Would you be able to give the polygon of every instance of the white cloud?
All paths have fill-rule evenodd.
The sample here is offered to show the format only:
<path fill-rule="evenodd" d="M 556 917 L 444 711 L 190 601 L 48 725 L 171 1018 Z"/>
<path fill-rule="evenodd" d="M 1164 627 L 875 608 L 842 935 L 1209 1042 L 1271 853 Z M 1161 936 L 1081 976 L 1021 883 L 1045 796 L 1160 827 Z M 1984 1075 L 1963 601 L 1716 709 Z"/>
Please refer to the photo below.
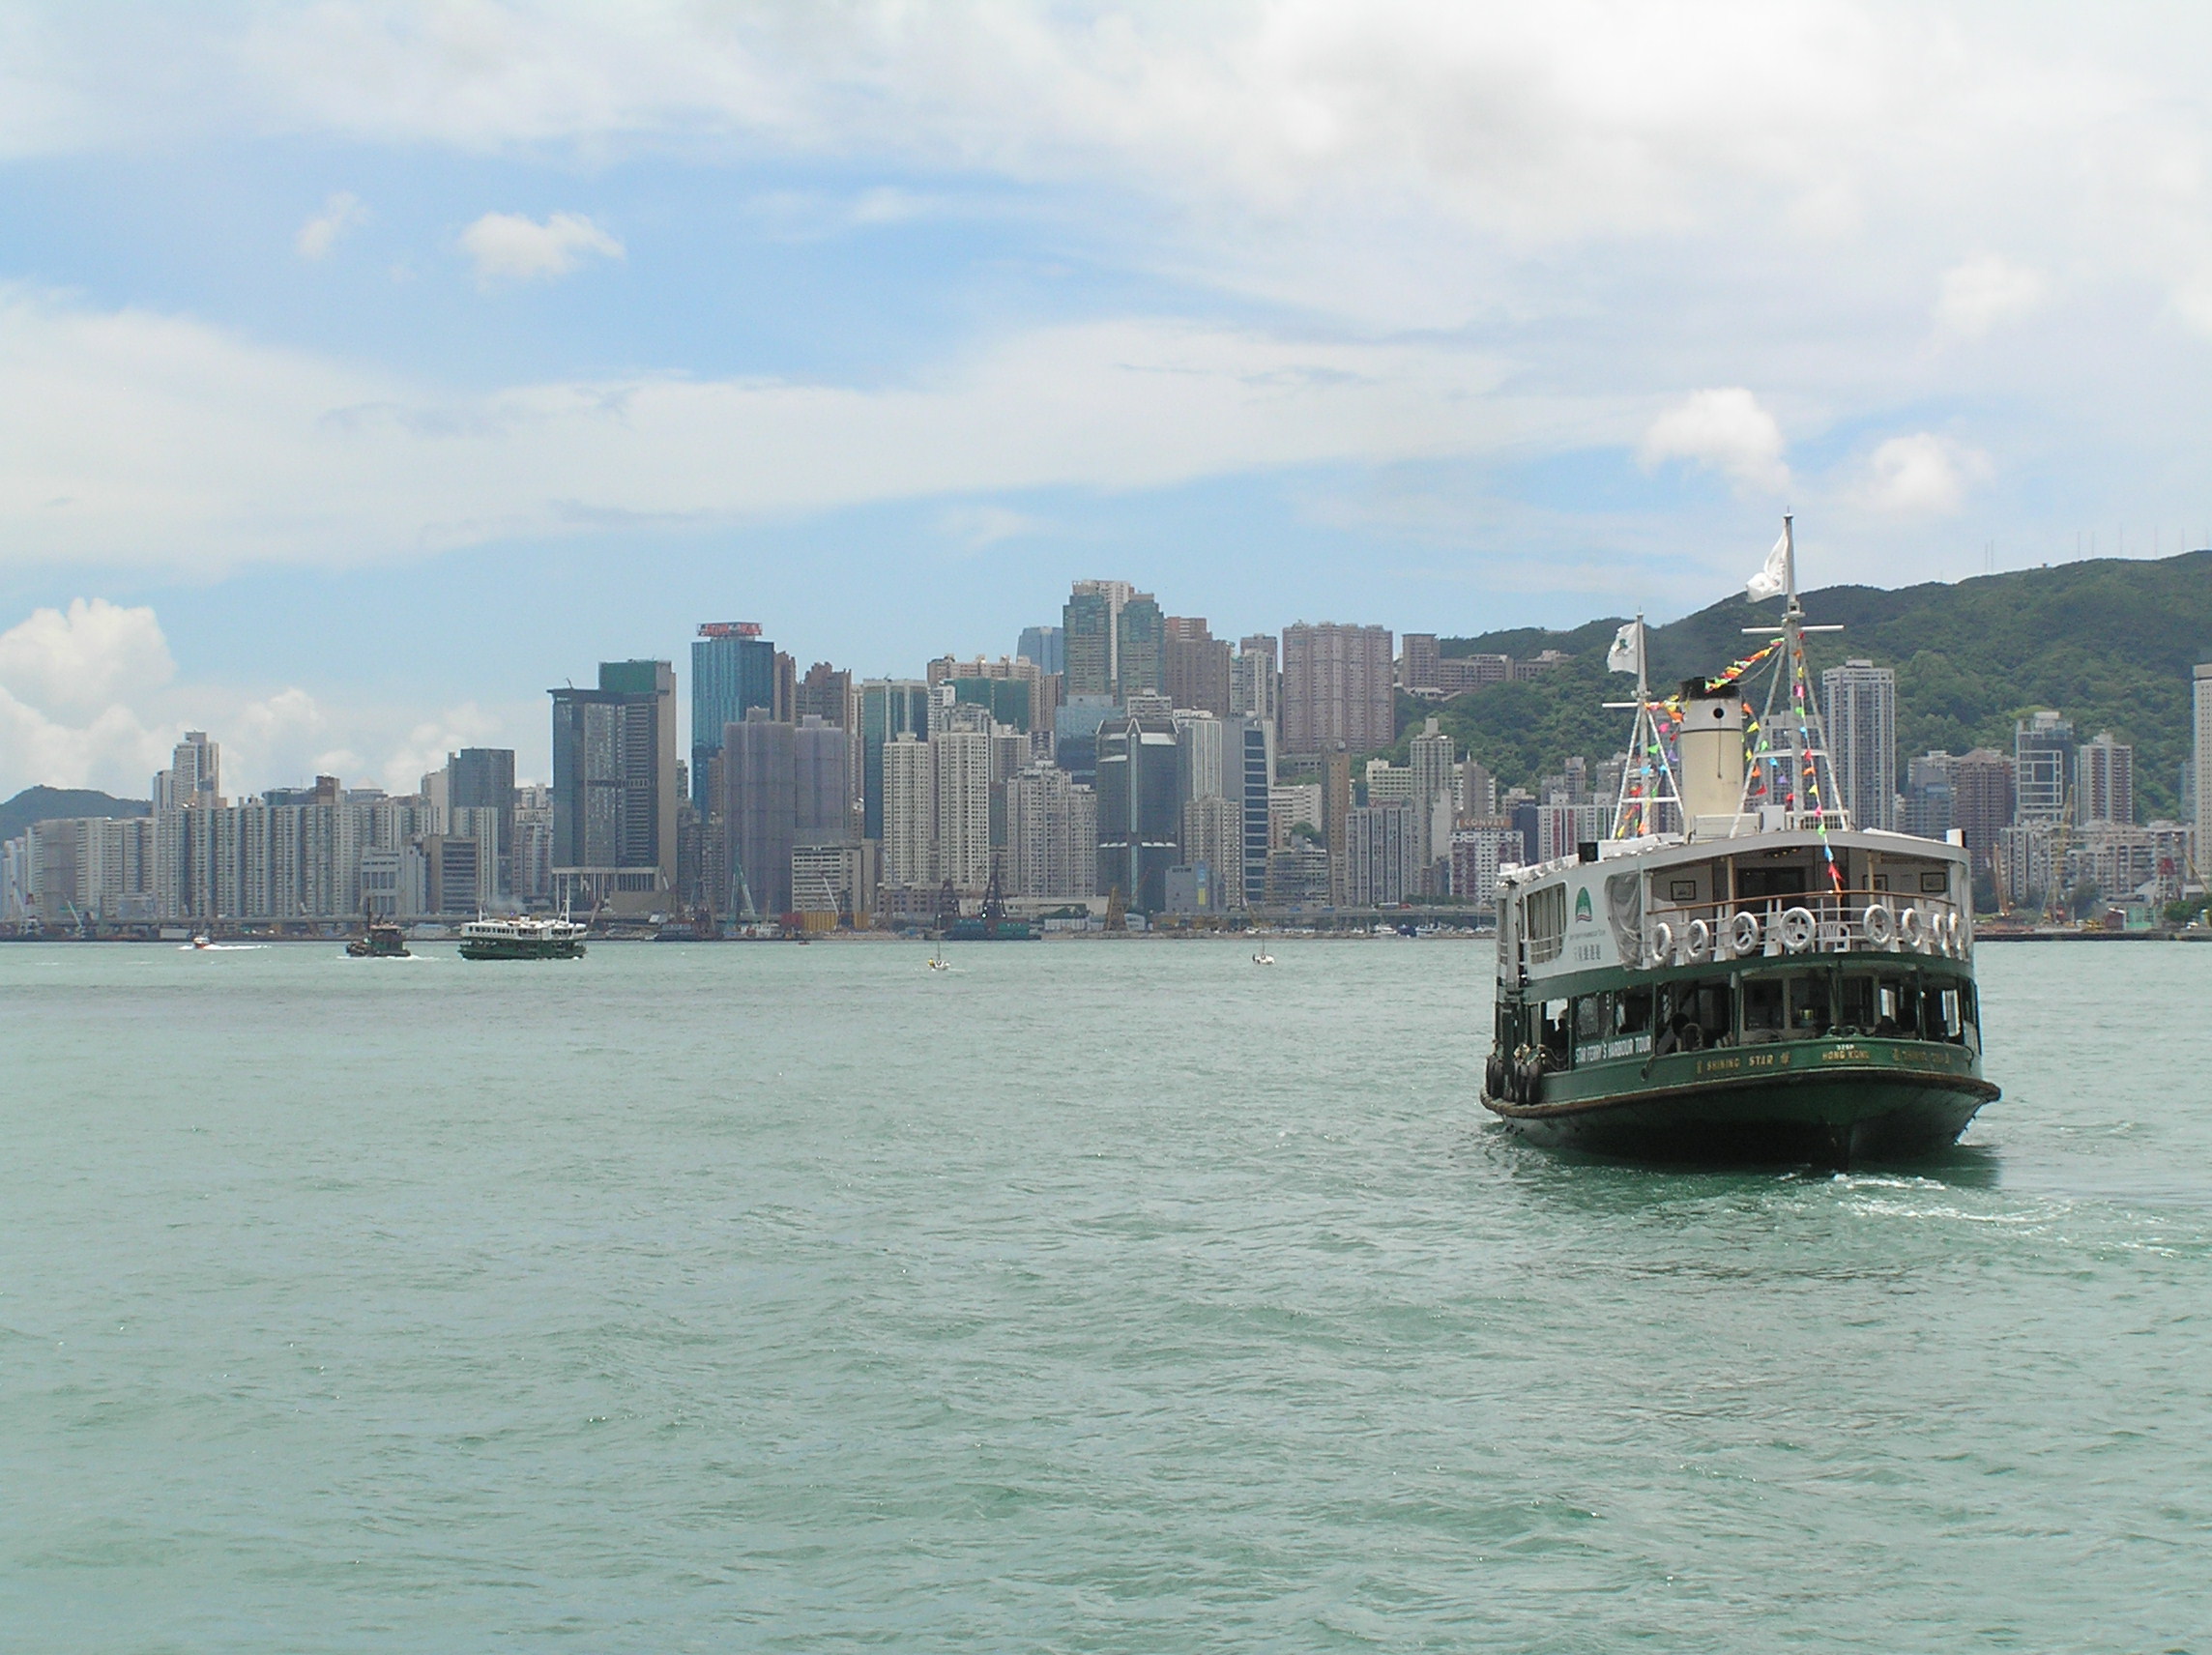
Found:
<path fill-rule="evenodd" d="M 0 296 L 0 373 L 14 389 L 0 409 L 0 560 L 140 565 L 205 572 L 268 560 L 337 564 L 413 555 L 517 536 L 565 534 L 625 520 L 696 524 L 916 497 L 967 496 L 1055 484 L 1136 489 L 1230 472 L 1323 462 L 1375 463 L 1450 453 L 1516 451 L 1536 441 L 1618 441 L 1611 406 L 1499 394 L 1501 366 L 1484 354 L 1444 346 L 1325 343 L 1150 320 L 1104 321 L 1022 334 L 923 378 L 878 388 L 774 379 L 565 381 L 463 397 L 350 364 L 256 346 L 193 322 L 130 311 L 102 313 L 21 293 Z"/>
<path fill-rule="evenodd" d="M 121 608 L 102 599 L 78 599 L 65 611 L 42 607 L 0 636 L 0 796 L 39 781 L 61 786 L 98 786 L 130 794 L 139 792 L 174 738 L 131 705 L 165 685 L 175 671 L 164 637 L 152 608 Z"/>
<path fill-rule="evenodd" d="M 326 257 L 346 232 L 365 221 L 368 216 L 364 205 L 350 192 L 339 191 L 330 196 L 321 212 L 309 218 L 302 226 L 295 237 L 295 250 L 305 259 L 318 261 Z"/>
<path fill-rule="evenodd" d="M 1924 432 L 1886 440 L 1874 450 L 1857 492 L 1857 502 L 1873 511 L 1894 516 L 1954 515 L 1963 508 L 1968 489 L 1992 473 L 1988 456 L 1942 436 Z"/>
<path fill-rule="evenodd" d="M 1777 421 L 1749 390 L 1738 387 L 1702 390 L 1660 415 L 1649 426 L 1639 449 L 1640 461 L 1648 469 L 1674 459 L 1683 459 L 1721 471 L 1744 488 L 1775 493 L 1787 488 L 1790 478 L 1784 457 L 1786 444 Z"/>
<path fill-rule="evenodd" d="M 583 215 L 554 212 L 542 224 L 520 215 L 487 213 L 464 229 L 459 241 L 473 261 L 479 285 L 489 288 L 501 282 L 554 278 L 573 271 L 582 255 L 593 254 L 615 259 L 626 257 L 624 246 Z"/>
<path fill-rule="evenodd" d="M 1985 255 L 1950 269 L 1943 276 L 1936 313 L 1939 325 L 1949 332 L 1967 338 L 1979 338 L 1997 327 L 2024 319 L 2042 306 L 2048 295 L 2048 282 L 2041 273 L 1994 255 Z"/>

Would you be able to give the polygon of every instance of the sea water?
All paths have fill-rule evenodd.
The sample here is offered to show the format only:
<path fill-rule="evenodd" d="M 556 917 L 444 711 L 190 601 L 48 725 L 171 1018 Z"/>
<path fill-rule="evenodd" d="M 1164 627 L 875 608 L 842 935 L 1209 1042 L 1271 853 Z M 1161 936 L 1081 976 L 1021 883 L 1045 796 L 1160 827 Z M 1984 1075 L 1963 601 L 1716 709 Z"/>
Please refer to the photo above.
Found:
<path fill-rule="evenodd" d="M 1951 1154 L 1909 1170 L 1655 1173 L 1524 1147 L 1476 1104 L 1491 998 L 1488 948 L 1442 942 L 1274 943 L 1271 969 L 1239 944 L 1123 942 L 959 947 L 935 973 L 921 945 L 596 945 L 580 963 L 468 965 L 438 944 L 412 961 L 347 961 L 335 944 L 227 951 L 68 944 L 0 949 L 0 1647 L 86 1651 L 1696 1649 L 2141 1651 L 2212 1647 L 2212 946 L 1983 947 L 1989 1074 L 2006 1089 Z"/>

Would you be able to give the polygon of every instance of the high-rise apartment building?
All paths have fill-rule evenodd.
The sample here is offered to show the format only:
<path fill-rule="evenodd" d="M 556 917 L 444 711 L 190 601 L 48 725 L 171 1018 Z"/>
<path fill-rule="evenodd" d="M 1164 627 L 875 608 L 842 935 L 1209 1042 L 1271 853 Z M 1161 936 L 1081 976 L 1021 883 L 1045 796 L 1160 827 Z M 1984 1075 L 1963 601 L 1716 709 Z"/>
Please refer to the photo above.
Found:
<path fill-rule="evenodd" d="M 1237 911 L 1244 906 L 1245 884 L 1242 800 L 1217 794 L 1188 798 L 1180 808 L 1180 863 L 1188 867 L 1205 866 L 1208 871 L 1209 912 Z"/>
<path fill-rule="evenodd" d="M 1154 596 L 1139 592 L 1123 603 L 1116 619 L 1116 659 L 1115 697 L 1125 706 L 1135 694 L 1165 694 L 1167 690 L 1167 652 L 1165 619 Z"/>
<path fill-rule="evenodd" d="M 931 661 L 925 670 L 927 682 L 933 691 L 950 683 L 955 701 L 985 709 L 993 721 L 1025 733 L 1052 728 L 1054 683 L 1036 662 L 1020 655 L 993 659 L 980 656 L 965 661 L 947 655 Z"/>
<path fill-rule="evenodd" d="M 952 729 L 933 737 L 936 835 L 935 872 L 940 882 L 948 882 L 962 895 L 978 895 L 986 889 L 992 873 L 991 814 L 991 741 L 986 730 Z"/>
<path fill-rule="evenodd" d="M 1165 688 L 1175 709 L 1206 711 L 1226 719 L 1232 713 L 1232 654 L 1227 641 L 1213 638 L 1204 618 L 1170 617 L 1164 619 L 1166 662 Z"/>
<path fill-rule="evenodd" d="M 801 721 L 809 715 L 818 716 L 824 723 L 843 728 L 848 724 L 851 709 L 852 675 L 849 670 L 837 669 L 828 662 L 816 662 L 796 684 L 793 699 L 794 721 Z"/>
<path fill-rule="evenodd" d="M 2200 846 L 2212 845 L 2212 662 L 2194 666 L 2192 688 L 2192 737 L 2189 777 L 2192 784 L 2188 802 Z M 2212 862 L 2212 854 L 2199 852 L 2204 861 Z"/>
<path fill-rule="evenodd" d="M 1953 785 L 1954 757 L 1947 752 L 1934 751 L 1908 761 L 1904 799 L 1904 814 L 1900 825 L 1902 831 L 1925 838 L 1942 840 L 1956 826 Z"/>
<path fill-rule="evenodd" d="M 1353 802 L 1351 754 L 1343 749 L 1324 754 L 1322 772 L 1323 831 L 1328 857 L 1330 902 L 1341 904 L 1346 898 L 1345 824 Z"/>
<path fill-rule="evenodd" d="M 882 781 L 882 873 L 885 886 L 908 891 L 935 885 L 936 788 L 933 744 L 904 730 L 884 744 L 881 754 Z"/>
<path fill-rule="evenodd" d="M 775 715 L 779 676 L 778 653 L 773 644 L 761 636 L 762 626 L 749 621 L 701 624 L 691 649 L 691 738 L 689 778 L 692 800 L 704 816 L 712 808 L 709 770 L 727 725 L 742 723 L 751 710 L 758 708 Z"/>
<path fill-rule="evenodd" d="M 1233 715 L 1258 717 L 1273 727 L 1278 725 L 1280 697 L 1277 641 L 1272 635 L 1260 634 L 1243 637 L 1232 663 L 1231 709 Z"/>
<path fill-rule="evenodd" d="M 1180 823 L 1177 732 L 1171 717 L 1127 712 L 1103 722 L 1097 732 L 1098 890 L 1120 890 L 1129 911 L 1150 914 L 1160 912 L 1165 902 L 1164 875 L 1178 857 Z"/>
<path fill-rule="evenodd" d="M 1951 762 L 1952 826 L 1962 833 L 1975 872 L 1992 870 L 1999 834 L 2012 825 L 2015 817 L 2014 760 L 1993 749 L 1975 748 Z"/>
<path fill-rule="evenodd" d="M 1458 799 L 1460 819 L 1470 822 L 1494 820 L 1499 814 L 1499 792 L 1496 778 L 1486 767 L 1470 757 L 1460 766 Z"/>
<path fill-rule="evenodd" d="M 886 782 L 883 754 L 887 743 L 906 735 L 923 740 L 928 732 L 929 685 L 920 680 L 878 679 L 861 681 L 853 691 L 855 711 L 850 722 L 857 737 L 855 756 L 859 770 L 853 791 L 862 803 L 862 836 L 888 844 L 885 815 Z M 884 868 L 887 880 L 890 870 L 887 847 Z"/>
<path fill-rule="evenodd" d="M 514 891 L 513 866 L 515 794 L 513 750 L 474 748 L 449 754 L 444 772 L 447 810 L 487 810 L 493 813 L 484 881 L 492 894 L 484 906 L 490 907 Z"/>
<path fill-rule="evenodd" d="M 1434 634 L 1409 633 L 1402 635 L 1400 642 L 1399 683 L 1409 692 L 1441 689 L 1441 655 L 1438 636 Z"/>
<path fill-rule="evenodd" d="M 753 708 L 742 720 L 726 725 L 720 745 L 723 796 L 720 805 L 730 864 L 728 871 L 728 912 L 746 920 L 774 919 L 792 910 L 790 869 L 797 807 L 796 727 L 771 719 L 768 708 Z"/>
<path fill-rule="evenodd" d="M 583 911 L 601 901 L 616 914 L 640 915 L 655 909 L 675 886 L 677 868 L 677 736 L 674 673 L 668 661 L 601 662 L 597 689 L 552 689 L 554 857 L 557 893 Z"/>
<path fill-rule="evenodd" d="M 1017 772 L 1005 785 L 1006 838 L 1004 887 L 1009 897 L 1085 901 L 1096 893 L 1098 856 L 1096 798 L 1091 790 L 1075 785 L 1067 772 L 1055 766 L 1031 766 Z"/>
<path fill-rule="evenodd" d="M 1896 824 L 1896 688 L 1894 672 L 1865 659 L 1853 659 L 1821 674 L 1829 754 L 1842 804 L 1849 813 L 1853 826 L 1862 829 L 1894 830 Z"/>
<path fill-rule="evenodd" d="M 1395 688 L 1390 631 L 1386 627 L 1300 623 L 1286 628 L 1282 636 L 1282 739 L 1285 751 L 1295 757 L 1330 751 L 1366 752 L 1391 744 L 1395 737 Z"/>
<path fill-rule="evenodd" d="M 1118 698 L 1117 685 L 1119 676 L 1118 650 L 1120 612 L 1135 595 L 1133 587 L 1123 581 L 1075 581 L 1068 603 L 1063 607 L 1062 653 L 1067 695 Z"/>
<path fill-rule="evenodd" d="M 2073 725 L 2056 711 L 2041 711 L 2016 723 L 2014 765 L 2015 820 L 2020 823 L 2054 823 L 2065 817 L 2068 794 L 2074 771 Z"/>
<path fill-rule="evenodd" d="M 2135 819 L 2133 773 L 2134 746 L 2118 741 L 2109 730 L 2082 745 L 2076 751 L 2075 820 L 2081 824 L 2100 823 L 2132 824 Z"/>
<path fill-rule="evenodd" d="M 1419 892 L 1421 831 L 1418 812 L 1411 802 L 1390 802 L 1352 808 L 1347 814 L 1344 832 L 1345 902 L 1356 907 L 1397 905 Z"/>
<path fill-rule="evenodd" d="M 172 767 L 156 774 L 152 788 L 152 806 L 155 810 L 213 807 L 221 801 L 219 744 L 211 740 L 205 731 L 189 731 L 173 750 Z"/>
<path fill-rule="evenodd" d="M 1033 626 L 1024 628 L 1020 633 L 1016 655 L 1034 662 L 1042 673 L 1049 676 L 1063 673 L 1065 661 L 1063 628 L 1060 626 Z"/>

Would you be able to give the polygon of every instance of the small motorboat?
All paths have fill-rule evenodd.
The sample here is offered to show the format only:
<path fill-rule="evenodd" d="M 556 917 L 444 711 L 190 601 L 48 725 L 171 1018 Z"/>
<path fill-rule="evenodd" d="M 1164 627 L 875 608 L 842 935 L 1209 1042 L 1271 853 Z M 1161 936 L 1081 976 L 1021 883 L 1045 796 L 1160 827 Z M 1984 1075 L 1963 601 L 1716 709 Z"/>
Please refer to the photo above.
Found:
<path fill-rule="evenodd" d="M 196 950 L 206 950 L 212 947 L 211 938 L 206 934 L 195 934 L 191 940 L 191 947 Z"/>
<path fill-rule="evenodd" d="M 1276 962 L 1274 957 L 1264 948 L 1252 955 L 1252 962 L 1257 966 L 1273 966 Z"/>

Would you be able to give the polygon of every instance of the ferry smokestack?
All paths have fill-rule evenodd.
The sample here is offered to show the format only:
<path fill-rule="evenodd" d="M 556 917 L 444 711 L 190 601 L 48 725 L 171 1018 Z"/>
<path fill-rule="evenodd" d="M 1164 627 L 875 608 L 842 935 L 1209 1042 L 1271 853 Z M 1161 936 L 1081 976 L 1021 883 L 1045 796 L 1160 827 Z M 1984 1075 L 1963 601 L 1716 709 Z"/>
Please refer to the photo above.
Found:
<path fill-rule="evenodd" d="M 1685 826 L 1693 838 L 1725 836 L 1732 830 L 1742 798 L 1744 780 L 1744 712 L 1739 693 L 1732 684 L 1716 689 L 1703 678 L 1684 681 L 1681 690 L 1683 712 L 1679 744 L 1681 799 Z"/>

